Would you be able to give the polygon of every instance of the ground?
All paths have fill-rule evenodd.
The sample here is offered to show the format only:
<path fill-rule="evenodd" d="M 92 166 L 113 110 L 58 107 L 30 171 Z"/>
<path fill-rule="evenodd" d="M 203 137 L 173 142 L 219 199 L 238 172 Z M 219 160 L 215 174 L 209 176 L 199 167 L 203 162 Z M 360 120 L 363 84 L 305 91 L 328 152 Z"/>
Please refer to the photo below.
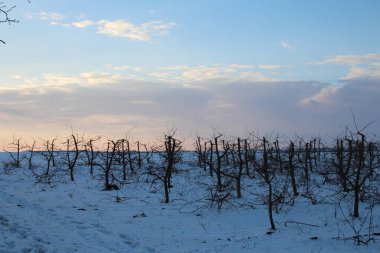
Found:
<path fill-rule="evenodd" d="M 362 252 L 375 253 L 380 252 L 379 236 L 367 245 L 357 246 L 352 238 L 354 233 L 348 224 L 344 223 L 336 208 L 327 200 L 314 205 L 307 199 L 298 198 L 294 206 L 285 206 L 275 217 L 277 229 L 273 231 L 269 229 L 266 205 L 261 204 L 253 205 L 227 205 L 220 210 L 212 208 L 204 197 L 207 192 L 197 186 L 189 179 L 190 175 L 183 172 L 174 177 L 170 204 L 163 203 L 163 192 L 159 183 L 153 185 L 146 182 L 146 177 L 142 176 L 123 185 L 119 191 L 102 191 L 102 182 L 98 176 L 90 176 L 88 168 L 80 167 L 75 170 L 76 180 L 70 181 L 69 175 L 62 174 L 57 181 L 50 184 L 36 182 L 36 178 L 30 170 L 24 167 L 1 169 L 0 177 L 0 248 L 0 252 L 142 252 L 200 252 L 269 252 L 274 253 L 321 252 Z M 380 210 L 377 205 L 374 210 L 373 222 L 377 233 L 380 229 Z M 243 192 L 246 199 L 250 198 L 247 187 L 255 187 L 248 184 Z M 2 153 L 0 159 L 7 160 L 7 155 Z"/>

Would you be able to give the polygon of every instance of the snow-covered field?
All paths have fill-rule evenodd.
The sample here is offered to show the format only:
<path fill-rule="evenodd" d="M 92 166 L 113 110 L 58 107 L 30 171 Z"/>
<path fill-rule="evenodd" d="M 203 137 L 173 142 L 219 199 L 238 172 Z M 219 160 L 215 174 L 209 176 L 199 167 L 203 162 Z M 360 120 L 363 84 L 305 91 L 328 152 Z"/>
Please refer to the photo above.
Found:
<path fill-rule="evenodd" d="M 207 199 L 208 190 L 195 182 L 207 179 L 207 173 L 186 163 L 183 167 L 183 171 L 174 175 L 170 204 L 165 204 L 160 181 L 155 184 L 146 182 L 149 176 L 141 175 L 131 178 L 117 191 L 102 191 L 103 185 L 98 172 L 91 176 L 87 167 L 78 167 L 75 172 L 76 180 L 71 182 L 67 171 L 62 171 L 55 175 L 52 184 L 36 183 L 36 179 L 32 172 L 24 166 L 20 168 L 1 168 L 0 177 L 0 252 L 180 252 L 272 252 L 310 253 L 327 252 L 380 252 L 380 236 L 374 235 L 375 240 L 366 245 L 357 246 L 352 238 L 354 231 L 336 208 L 331 199 L 325 198 L 314 206 L 310 200 L 299 197 L 293 206 L 285 205 L 279 213 L 274 215 L 277 230 L 270 231 L 266 206 L 253 200 L 256 193 L 262 192 L 263 188 L 254 181 L 250 182 L 246 180 L 242 199 L 238 201 L 233 199 L 219 210 L 215 208 L 211 209 Z M 380 232 L 380 209 L 377 205 L 373 211 L 372 224 L 374 232 Z M 0 162 L 9 160 L 8 154 L 1 153 Z M 36 166 L 44 166 L 41 160 Z M 366 233 L 367 229 L 363 227 L 362 234 Z"/>

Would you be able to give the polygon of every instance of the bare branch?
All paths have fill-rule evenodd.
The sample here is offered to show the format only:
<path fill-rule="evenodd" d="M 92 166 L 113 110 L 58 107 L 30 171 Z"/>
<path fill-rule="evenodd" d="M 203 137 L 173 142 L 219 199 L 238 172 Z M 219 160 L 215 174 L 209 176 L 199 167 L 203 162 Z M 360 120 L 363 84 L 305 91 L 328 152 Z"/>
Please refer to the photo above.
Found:
<path fill-rule="evenodd" d="M 0 19 L 0 23 L 8 23 L 10 25 L 12 23 L 19 22 L 18 20 L 10 18 L 9 15 L 9 13 L 17 6 L 7 7 L 6 5 L 2 5 L 3 3 L 4 2 L 0 2 L 0 12 L 4 18 Z"/>
<path fill-rule="evenodd" d="M 349 107 L 350 109 L 350 111 L 352 115 L 355 127 L 358 133 L 359 132 L 360 132 L 358 129 L 356 120 L 355 115 L 351 107 Z"/>
<path fill-rule="evenodd" d="M 13 23 L 17 23 L 20 21 L 16 19 L 10 17 L 10 14 L 15 7 L 16 9 L 16 5 L 14 5 L 10 7 L 7 6 L 4 2 L 0 2 L 0 23 L 8 23 L 10 26 L 12 22 Z M 3 40 L 0 40 L 1 43 L 6 44 Z M 28 0 L 28 3 L 32 3 L 30 2 L 32 1 Z"/>

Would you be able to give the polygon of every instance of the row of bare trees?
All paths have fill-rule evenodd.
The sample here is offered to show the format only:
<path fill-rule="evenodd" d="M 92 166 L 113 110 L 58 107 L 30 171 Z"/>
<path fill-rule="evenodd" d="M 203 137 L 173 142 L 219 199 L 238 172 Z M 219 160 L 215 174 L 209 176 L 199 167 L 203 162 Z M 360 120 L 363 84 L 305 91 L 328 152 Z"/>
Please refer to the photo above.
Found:
<path fill-rule="evenodd" d="M 278 212 L 285 203 L 292 205 L 298 197 L 308 198 L 315 205 L 318 201 L 315 191 L 327 184 L 333 186 L 339 194 L 352 200 L 352 217 L 360 217 L 360 203 L 380 201 L 379 179 L 380 160 L 379 143 L 369 140 L 364 133 L 359 132 L 336 139 L 333 145 L 324 145 L 320 138 L 283 140 L 279 137 L 259 137 L 252 133 L 245 137 L 227 137 L 222 134 L 216 134 L 210 138 L 195 137 L 195 162 L 199 168 L 198 170 L 209 178 L 208 191 L 211 195 L 209 199 L 221 209 L 222 204 L 235 199 L 253 196 L 247 192 L 255 191 L 263 205 L 267 205 L 270 228 L 275 229 L 274 212 Z M 30 169 L 35 168 L 33 158 L 40 155 L 46 164 L 41 175 L 48 176 L 53 168 L 63 171 L 73 182 L 76 177 L 76 170 L 83 167 L 89 169 L 89 174 L 101 179 L 105 190 L 119 189 L 127 180 L 138 174 L 145 174 L 149 178 L 148 182 L 161 185 L 165 203 L 170 203 L 170 192 L 174 185 L 172 176 L 181 170 L 180 164 L 183 159 L 183 141 L 176 137 L 174 130 L 165 135 L 159 144 L 149 146 L 138 141 L 134 142 L 127 138 L 112 140 L 98 137 L 88 139 L 72 134 L 62 142 L 57 139 L 36 141 L 31 145 L 23 145 L 21 139 L 16 139 L 3 149 L 9 152 L 14 167 L 19 167 L 25 158 Z M 254 189 L 248 190 L 248 185 L 254 185 Z"/>
<path fill-rule="evenodd" d="M 46 163 L 43 170 L 43 174 L 47 176 L 51 173 L 51 168 L 67 169 L 71 181 L 75 181 L 75 173 L 76 169 L 84 165 L 89 167 L 92 176 L 95 169 L 100 169 L 104 178 L 104 189 L 111 189 L 110 178 L 113 177 L 113 171 L 116 167 L 121 168 L 122 174 L 121 180 L 126 180 L 128 170 L 132 176 L 136 169 L 140 169 L 143 165 L 144 160 L 150 162 L 151 153 L 147 145 L 138 141 L 133 143 L 133 149 L 131 141 L 125 138 L 117 140 L 106 140 L 106 146 L 101 141 L 102 137 L 91 138 L 88 140 L 75 134 L 72 134 L 63 141 L 59 141 L 59 139 L 45 140 L 41 139 L 39 143 L 34 139 L 32 145 L 23 144 L 21 139 L 15 139 L 10 143 L 4 146 L 3 150 L 9 154 L 11 161 L 6 165 L 18 168 L 24 160 L 28 160 L 28 168 L 31 169 L 41 166 L 34 165 L 34 158 L 39 155 Z"/>
<path fill-rule="evenodd" d="M 379 199 L 379 190 L 374 183 L 379 181 L 380 156 L 378 143 L 367 140 L 365 134 L 359 132 L 336 140 L 336 145 L 329 148 L 322 143 L 320 138 L 313 138 L 309 141 L 299 138 L 281 143 L 280 138 L 260 137 L 250 134 L 248 138 L 226 138 L 220 133 L 211 138 L 195 137 L 195 151 L 198 166 L 208 173 L 211 178 L 215 178 L 216 184 L 212 192 L 215 196 L 210 199 L 225 201 L 227 196 L 231 195 L 234 190 L 236 198 L 242 198 L 242 181 L 254 179 L 263 182 L 267 189 L 264 200 L 268 208 L 268 214 L 271 228 L 275 230 L 275 224 L 273 218 L 273 210 L 285 202 L 294 203 L 295 198 L 300 195 L 311 200 L 313 204 L 317 201 L 314 193 L 311 189 L 319 180 L 324 184 L 329 183 L 337 186 L 339 192 L 352 194 L 353 206 L 353 217 L 359 217 L 359 206 L 360 200 L 368 199 L 372 200 Z"/>
<path fill-rule="evenodd" d="M 358 132 L 357 135 L 338 139 L 337 138 L 334 153 L 336 158 L 331 160 L 332 166 L 336 171 L 342 191 L 347 193 L 353 191 L 354 193 L 354 206 L 353 217 L 359 217 L 359 212 L 360 194 L 370 191 L 368 183 L 372 180 L 377 178 L 378 169 L 380 164 L 379 151 L 379 147 L 378 143 L 367 140 L 365 134 Z"/>
<path fill-rule="evenodd" d="M 173 130 L 165 135 L 161 144 L 149 146 L 138 141 L 133 142 L 126 138 L 115 140 L 110 140 L 99 137 L 87 139 L 76 134 L 72 134 L 63 141 L 57 139 L 47 140 L 40 140 L 39 149 L 36 148 L 38 142 L 34 140 L 32 146 L 22 144 L 22 139 L 16 139 L 4 147 L 4 151 L 8 152 L 11 160 L 8 164 L 12 167 L 19 168 L 24 160 L 28 160 L 28 168 L 34 171 L 36 175 L 39 179 L 43 178 L 43 182 L 51 182 L 51 178 L 58 172 L 62 175 L 66 171 L 71 181 L 75 181 L 76 177 L 76 170 L 85 168 L 89 168 L 90 175 L 95 176 L 99 176 L 103 182 L 103 190 L 119 190 L 121 185 L 125 183 L 128 178 L 132 178 L 135 174 L 139 173 L 140 175 L 144 173 L 150 177 L 151 183 L 162 182 L 166 204 L 170 202 L 170 190 L 173 186 L 172 177 L 177 168 L 176 165 L 182 160 L 182 141 L 175 137 L 175 131 Z M 44 165 L 34 164 L 33 160 L 36 156 L 40 156 L 39 162 L 46 161 Z M 152 159 L 153 155 L 157 155 L 157 159 Z"/>

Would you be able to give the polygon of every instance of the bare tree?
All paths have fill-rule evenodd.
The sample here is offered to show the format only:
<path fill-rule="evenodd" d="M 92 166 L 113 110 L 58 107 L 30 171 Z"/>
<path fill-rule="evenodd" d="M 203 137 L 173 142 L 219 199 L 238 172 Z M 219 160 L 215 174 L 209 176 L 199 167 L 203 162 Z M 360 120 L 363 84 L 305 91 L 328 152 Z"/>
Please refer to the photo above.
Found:
<path fill-rule="evenodd" d="M 137 164 L 139 169 L 141 169 L 142 164 L 142 160 L 143 160 L 141 156 L 140 145 L 142 144 L 138 141 L 136 142 L 137 148 Z"/>
<path fill-rule="evenodd" d="M 264 137 L 263 136 L 262 145 L 262 160 L 259 164 L 257 161 L 256 167 L 257 167 L 256 171 L 267 185 L 268 187 L 267 199 L 268 213 L 269 218 L 271 227 L 272 230 L 276 229 L 275 224 L 273 218 L 273 206 L 274 202 L 273 193 L 273 189 L 272 180 L 274 179 L 275 175 L 275 169 L 270 166 L 269 160 L 271 155 L 270 153 L 269 144 L 268 140 Z"/>
<path fill-rule="evenodd" d="M 45 150 L 42 151 L 41 154 L 46 160 L 47 162 L 47 166 L 45 171 L 45 175 L 48 175 L 50 170 L 50 168 L 51 164 L 54 168 L 56 166 L 55 157 L 56 159 L 55 147 L 55 143 L 56 139 L 52 139 L 51 141 L 47 140 L 42 140 L 44 143 Z"/>
<path fill-rule="evenodd" d="M 372 174 L 373 164 L 371 158 L 371 145 L 367 142 L 365 134 L 359 131 L 358 134 L 359 138 L 355 142 L 355 150 L 354 157 L 355 157 L 353 166 L 351 176 L 348 181 L 352 187 L 354 191 L 354 210 L 353 217 L 359 217 L 359 210 L 360 192 L 362 191 L 366 181 L 370 178 Z"/>
<path fill-rule="evenodd" d="M 98 152 L 95 152 L 94 148 L 94 142 L 98 141 L 101 138 L 99 137 L 98 137 L 94 139 L 91 139 L 84 145 L 86 157 L 87 157 L 87 165 L 90 166 L 90 173 L 92 176 L 93 172 L 93 169 L 95 164 L 95 160 L 98 154 Z"/>
<path fill-rule="evenodd" d="M 367 185 L 375 175 L 374 171 L 380 168 L 379 157 L 378 159 L 379 153 L 375 154 L 375 150 L 378 150 L 375 143 L 367 140 L 367 136 L 364 130 L 374 122 L 369 123 L 359 131 L 353 111 L 351 110 L 352 115 L 356 130 L 356 134 L 347 129 L 350 133 L 351 137 L 346 137 L 348 144 L 348 157 L 346 161 L 345 171 L 343 168 L 343 159 L 344 147 L 342 142 L 337 141 L 338 165 L 337 163 L 338 173 L 346 187 L 347 191 L 353 190 L 354 197 L 353 200 L 353 218 L 359 217 L 359 203 L 361 199 L 360 195 L 365 192 Z M 378 158 L 376 163 L 376 157 Z"/>
<path fill-rule="evenodd" d="M 209 172 L 210 176 L 213 177 L 214 166 L 214 162 L 213 155 L 214 154 L 213 149 L 214 145 L 212 141 L 210 139 L 209 144 L 210 142 L 210 147 L 208 152 L 209 154 L 208 158 Z M 205 142 L 205 149 L 206 151 L 207 143 L 207 142 Z"/>
<path fill-rule="evenodd" d="M 175 135 L 175 130 L 173 130 L 167 135 L 165 135 L 164 144 L 162 147 L 157 148 L 160 152 L 161 159 L 160 164 L 150 170 L 149 174 L 153 175 L 154 177 L 162 182 L 164 187 L 165 203 L 169 203 L 170 199 L 169 198 L 169 190 L 173 187 L 172 182 L 172 175 L 176 164 L 181 161 L 182 157 L 182 142 L 174 137 Z"/>
<path fill-rule="evenodd" d="M 67 139 L 66 143 L 67 145 L 66 154 L 66 158 L 67 164 L 69 168 L 70 173 L 70 177 L 71 181 L 74 181 L 75 180 L 74 175 L 74 169 L 76 165 L 79 155 L 78 138 L 73 134 Z"/>
<path fill-rule="evenodd" d="M 289 175 L 290 175 L 293 192 L 293 196 L 295 197 L 298 196 L 298 192 L 297 187 L 295 173 L 295 166 L 293 160 L 294 162 L 294 144 L 291 140 L 288 150 L 288 166 L 287 170 Z"/>
<path fill-rule="evenodd" d="M 335 154 L 335 159 L 332 159 L 333 164 L 337 171 L 338 176 L 343 190 L 344 192 L 348 192 L 349 191 L 347 179 L 348 174 L 351 166 L 353 151 L 353 140 L 351 139 L 346 138 L 347 142 L 347 147 L 344 145 L 345 143 L 343 139 L 337 139 L 336 141 Z"/>
<path fill-rule="evenodd" d="M 27 146 L 20 144 L 21 138 L 16 139 L 14 138 L 13 137 L 13 141 L 6 146 L 6 147 L 2 149 L 9 154 L 13 161 L 13 163 L 14 167 L 18 168 L 21 166 L 21 162 L 25 157 L 26 156 L 22 156 L 21 153 Z"/>
<path fill-rule="evenodd" d="M 101 152 L 98 161 L 94 165 L 99 167 L 103 170 L 104 174 L 104 190 L 108 191 L 113 190 L 119 190 L 118 186 L 111 183 L 110 179 L 112 175 L 112 170 L 114 165 L 114 161 L 117 149 L 118 144 L 120 143 L 117 141 L 109 140 L 107 144 L 107 148 L 105 152 Z"/>
<path fill-rule="evenodd" d="M 214 138 L 214 142 L 216 159 L 216 165 L 215 170 L 217 178 L 217 185 L 218 191 L 222 191 L 223 186 L 222 181 L 222 158 L 225 156 L 226 152 L 227 151 L 222 152 L 220 151 L 218 143 L 219 143 L 218 139 L 223 135 L 221 134 L 218 135 L 218 136 Z"/>
<path fill-rule="evenodd" d="M 201 142 L 201 137 L 197 136 L 195 142 L 196 146 L 195 148 L 195 152 L 197 157 L 197 161 L 198 167 L 202 168 L 202 167 L 204 160 L 203 156 L 204 154 L 203 146 Z"/>
<path fill-rule="evenodd" d="M 28 164 L 28 168 L 31 169 L 33 168 L 33 165 L 32 160 L 34 156 L 35 152 L 34 148 L 35 149 L 36 140 L 33 140 L 33 144 L 30 146 L 28 145 L 29 152 L 27 153 L 29 153 L 27 158 Z"/>
<path fill-rule="evenodd" d="M 20 21 L 16 19 L 11 17 L 10 15 L 13 9 L 17 7 L 15 5 L 9 6 L 5 3 L 4 2 L 0 2 L 0 23 L 7 23 L 10 25 L 13 23 L 17 23 Z M 5 41 L 4 41 L 0 39 L 0 42 L 4 44 L 6 44 Z M 27 1 L 30 3 L 30 0 Z"/>

